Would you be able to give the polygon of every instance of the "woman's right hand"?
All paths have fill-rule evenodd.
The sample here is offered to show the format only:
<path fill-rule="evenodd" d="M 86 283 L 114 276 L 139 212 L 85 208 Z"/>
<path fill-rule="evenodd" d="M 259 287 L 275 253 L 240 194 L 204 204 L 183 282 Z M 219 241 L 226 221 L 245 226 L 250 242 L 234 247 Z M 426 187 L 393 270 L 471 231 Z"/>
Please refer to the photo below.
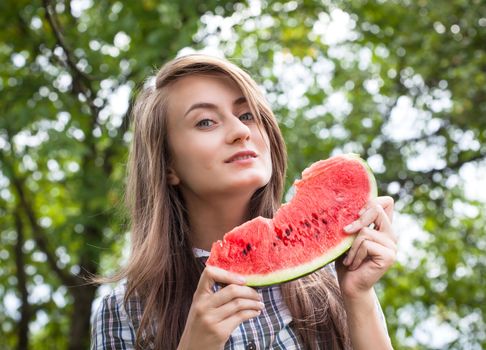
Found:
<path fill-rule="evenodd" d="M 260 314 L 264 306 L 258 293 L 253 289 L 245 285 L 245 280 L 241 277 L 224 270 L 211 266 L 207 266 L 201 275 L 198 286 L 194 294 L 192 303 L 178 349 L 182 350 L 197 349 L 222 349 L 234 329 L 243 322 Z M 216 292 L 211 289 L 216 282 L 227 285 Z"/>

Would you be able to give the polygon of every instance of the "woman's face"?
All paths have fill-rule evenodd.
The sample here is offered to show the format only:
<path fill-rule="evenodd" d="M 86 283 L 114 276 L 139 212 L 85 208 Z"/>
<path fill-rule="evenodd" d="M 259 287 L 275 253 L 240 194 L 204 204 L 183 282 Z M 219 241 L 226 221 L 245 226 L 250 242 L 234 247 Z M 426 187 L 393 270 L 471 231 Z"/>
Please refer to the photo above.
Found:
<path fill-rule="evenodd" d="M 168 130 L 169 146 L 172 158 L 169 176 L 169 182 L 173 185 L 179 185 L 185 197 L 195 196 L 201 199 L 222 196 L 243 194 L 250 195 L 269 182 L 272 172 L 270 147 L 267 134 L 263 128 L 259 128 L 246 100 L 237 85 L 224 75 L 194 75 L 180 78 L 168 88 Z"/>

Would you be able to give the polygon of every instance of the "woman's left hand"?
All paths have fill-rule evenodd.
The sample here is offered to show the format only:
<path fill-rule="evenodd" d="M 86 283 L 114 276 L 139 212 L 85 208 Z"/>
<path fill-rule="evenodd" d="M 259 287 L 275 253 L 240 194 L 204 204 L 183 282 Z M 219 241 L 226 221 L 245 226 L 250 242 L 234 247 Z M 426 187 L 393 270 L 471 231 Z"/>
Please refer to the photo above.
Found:
<path fill-rule="evenodd" d="M 395 261 L 397 250 L 397 238 L 393 231 L 391 224 L 394 204 L 393 198 L 384 196 L 370 200 L 360 213 L 360 217 L 356 221 L 345 227 L 345 232 L 349 234 L 358 234 L 350 249 L 347 254 L 336 261 L 336 268 L 340 287 L 344 297 L 349 297 L 354 298 L 370 291 L 373 286 L 391 266 Z"/>

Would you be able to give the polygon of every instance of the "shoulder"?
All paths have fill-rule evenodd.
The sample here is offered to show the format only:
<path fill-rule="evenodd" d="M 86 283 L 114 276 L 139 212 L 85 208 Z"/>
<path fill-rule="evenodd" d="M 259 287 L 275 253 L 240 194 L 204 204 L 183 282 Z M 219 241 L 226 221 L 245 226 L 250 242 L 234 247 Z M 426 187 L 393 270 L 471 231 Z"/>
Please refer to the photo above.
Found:
<path fill-rule="evenodd" d="M 135 333 L 132 320 L 127 313 L 124 301 L 126 286 L 127 284 L 123 283 L 112 290 L 101 298 L 98 306 L 93 314 L 92 321 L 92 328 L 91 349 L 131 349 L 134 347 Z"/>
<path fill-rule="evenodd" d="M 98 303 L 92 322 L 94 323 L 102 321 L 109 316 L 118 319 L 126 317 L 126 314 L 124 304 L 124 300 L 126 288 L 126 284 L 123 283 L 101 297 Z"/>

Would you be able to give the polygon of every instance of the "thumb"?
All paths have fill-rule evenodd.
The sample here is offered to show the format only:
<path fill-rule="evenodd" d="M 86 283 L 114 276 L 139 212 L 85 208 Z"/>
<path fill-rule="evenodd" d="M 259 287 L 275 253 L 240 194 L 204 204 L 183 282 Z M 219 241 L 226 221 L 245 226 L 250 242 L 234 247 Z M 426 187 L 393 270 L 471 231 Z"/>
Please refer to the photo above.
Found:
<path fill-rule="evenodd" d="M 199 292 L 212 293 L 212 288 L 215 283 L 245 285 L 246 281 L 244 277 L 217 267 L 207 265 L 201 276 L 196 292 L 197 293 Z"/>

